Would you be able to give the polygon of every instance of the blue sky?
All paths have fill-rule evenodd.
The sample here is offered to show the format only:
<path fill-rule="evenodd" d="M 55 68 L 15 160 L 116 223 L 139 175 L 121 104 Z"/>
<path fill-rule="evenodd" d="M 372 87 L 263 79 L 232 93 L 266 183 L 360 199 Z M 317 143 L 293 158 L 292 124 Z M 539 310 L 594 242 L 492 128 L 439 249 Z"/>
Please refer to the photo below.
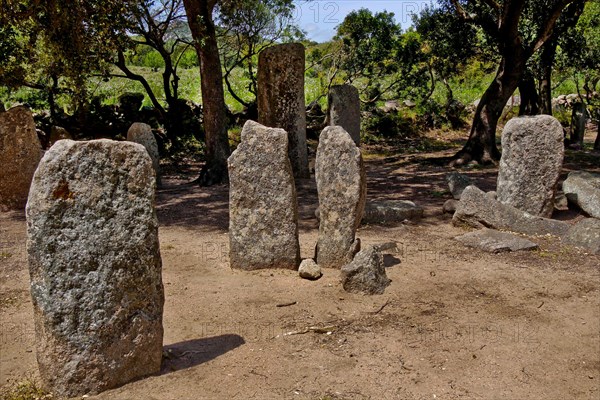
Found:
<path fill-rule="evenodd" d="M 362 8 L 367 8 L 374 12 L 386 10 L 394 13 L 396 21 L 400 23 L 404 30 L 411 25 L 411 13 L 417 13 L 431 1 L 411 0 L 315 0 L 310 1 L 302 0 L 295 0 L 296 10 L 295 18 L 298 22 L 301 28 L 307 32 L 309 39 L 319 42 L 327 41 L 334 36 L 336 26 L 343 21 L 344 17 L 352 11 Z"/>

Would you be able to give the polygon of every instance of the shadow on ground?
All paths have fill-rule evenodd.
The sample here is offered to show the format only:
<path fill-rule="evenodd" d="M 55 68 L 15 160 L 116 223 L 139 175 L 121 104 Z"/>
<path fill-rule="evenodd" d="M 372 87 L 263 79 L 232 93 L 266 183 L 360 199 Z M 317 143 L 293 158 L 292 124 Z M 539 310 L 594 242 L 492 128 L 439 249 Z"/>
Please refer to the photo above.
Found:
<path fill-rule="evenodd" d="M 246 343 L 241 336 L 234 334 L 224 334 L 217 336 L 185 341 L 164 346 L 163 351 L 163 362 L 161 370 L 161 374 L 165 374 L 176 371 L 193 367 L 204 363 L 214 359 Z"/>

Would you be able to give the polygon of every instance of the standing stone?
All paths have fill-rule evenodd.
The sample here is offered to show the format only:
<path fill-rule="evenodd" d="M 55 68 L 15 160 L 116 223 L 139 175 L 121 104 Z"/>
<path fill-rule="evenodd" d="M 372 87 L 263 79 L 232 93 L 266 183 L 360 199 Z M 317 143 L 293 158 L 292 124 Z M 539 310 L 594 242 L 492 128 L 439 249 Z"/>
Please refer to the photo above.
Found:
<path fill-rule="evenodd" d="M 11 209 L 23 209 L 26 203 L 31 182 L 35 171 L 42 156 L 42 149 L 36 133 L 35 125 L 31 111 L 26 106 L 18 106 L 0 114 L 0 211 L 5 211 Z"/>
<path fill-rule="evenodd" d="M 161 366 L 163 333 L 162 316 L 164 299 L 158 236 L 158 223 L 154 207 L 155 182 L 150 157 L 141 145 L 107 140 L 80 142 L 63 140 L 56 143 L 44 156 L 34 176 L 26 209 L 28 237 L 27 247 L 36 332 L 37 358 L 41 377 L 45 387 L 61 397 L 71 397 L 97 393 L 159 371 Z"/>
<path fill-rule="evenodd" d="M 564 157 L 563 130 L 559 121 L 549 115 L 540 115 L 532 117 L 520 117 L 511 119 L 506 125 L 502 133 L 502 156 L 500 162 L 497 184 L 497 199 L 501 202 L 515 207 L 532 215 L 550 217 L 554 207 L 554 197 Z"/>
<path fill-rule="evenodd" d="M 340 126 L 348 132 L 357 146 L 360 146 L 360 102 L 357 88 L 351 85 L 335 85 L 330 88 L 328 99 L 328 126 Z"/>
<path fill-rule="evenodd" d="M 283 128 L 287 133 L 289 146 L 288 151 L 295 178 L 310 178 L 306 138 L 306 114 L 304 88 L 305 48 L 300 42 L 273 46 L 264 50 L 259 54 L 258 71 L 258 92 L 257 97 L 259 117 L 259 123 L 269 127 Z"/>
<path fill-rule="evenodd" d="M 73 139 L 71 135 L 66 129 L 59 126 L 52 126 L 50 132 L 48 147 L 50 147 L 54 144 L 59 140 L 69 139 Z"/>
<path fill-rule="evenodd" d="M 366 199 L 366 181 L 363 160 L 359 149 L 350 136 L 341 126 L 325 127 L 321 134 L 317 150 L 315 169 L 317 188 L 319 200 L 320 217 L 319 236 L 317 245 L 316 262 L 323 268 L 340 268 L 351 261 L 359 248 L 359 242 L 355 240 L 355 234 L 363 215 Z"/>
<path fill-rule="evenodd" d="M 157 184 L 160 186 L 160 167 L 159 163 L 160 159 L 158 149 L 158 145 L 150 126 L 144 123 L 137 122 L 132 124 L 127 133 L 127 140 L 133 142 L 143 145 L 150 156 L 154 170 L 155 171 Z"/>
<path fill-rule="evenodd" d="M 251 270 L 266 268 L 278 268 L 297 269 L 300 262 L 300 255 L 298 235 L 298 217 L 296 193 L 292 169 L 288 155 L 288 134 L 282 129 L 266 127 L 250 120 L 245 124 L 241 133 L 241 143 L 228 159 L 230 187 L 230 224 L 229 228 L 230 250 L 230 264 L 232 268 Z"/>
<path fill-rule="evenodd" d="M 571 120 L 571 145 L 575 145 L 577 148 L 582 149 L 584 144 L 585 129 L 587 120 L 587 110 L 585 106 L 582 102 L 577 102 L 573 104 Z"/>

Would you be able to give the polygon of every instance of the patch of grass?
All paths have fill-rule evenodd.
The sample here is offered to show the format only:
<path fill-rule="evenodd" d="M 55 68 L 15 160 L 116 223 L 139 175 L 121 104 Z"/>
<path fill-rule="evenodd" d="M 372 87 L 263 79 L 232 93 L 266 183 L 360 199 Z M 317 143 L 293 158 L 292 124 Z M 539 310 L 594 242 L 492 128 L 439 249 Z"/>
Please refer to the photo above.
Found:
<path fill-rule="evenodd" d="M 36 380 L 31 378 L 27 378 L 20 381 L 13 381 L 9 380 L 7 385 L 0 392 L 0 400 L 45 400 L 54 399 L 53 395 L 43 390 Z"/>

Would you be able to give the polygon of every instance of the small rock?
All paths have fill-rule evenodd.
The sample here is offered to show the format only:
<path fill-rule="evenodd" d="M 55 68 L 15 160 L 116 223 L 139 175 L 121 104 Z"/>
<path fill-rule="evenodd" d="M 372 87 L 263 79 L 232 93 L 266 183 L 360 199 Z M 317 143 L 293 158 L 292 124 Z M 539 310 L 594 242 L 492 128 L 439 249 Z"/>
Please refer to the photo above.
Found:
<path fill-rule="evenodd" d="M 580 247 L 588 250 L 594 254 L 600 254 L 600 220 L 595 218 L 587 218 L 582 220 L 570 229 L 563 239 L 564 242 L 573 246 Z"/>
<path fill-rule="evenodd" d="M 507 232 L 501 232 L 496 230 L 484 228 L 480 230 L 468 233 L 454 238 L 456 240 L 467 246 L 477 248 L 487 252 L 494 253 L 524 250 L 534 250 L 540 247 L 537 244 L 528 240 Z"/>
<path fill-rule="evenodd" d="M 464 189 L 468 186 L 472 184 L 471 178 L 463 174 L 456 172 L 451 172 L 446 175 L 446 180 L 448 184 L 450 192 L 451 192 L 454 199 L 459 200 Z"/>
<path fill-rule="evenodd" d="M 571 171 L 562 186 L 563 191 L 569 201 L 575 204 L 589 215 L 595 218 L 600 218 L 600 174 L 583 171 Z"/>
<path fill-rule="evenodd" d="M 317 280 L 322 276 L 322 272 L 320 266 L 312 259 L 304 259 L 301 263 L 298 271 L 300 277 L 311 280 Z"/>
<path fill-rule="evenodd" d="M 386 288 L 391 282 L 387 277 L 385 270 L 383 259 L 383 255 L 374 246 L 369 246 L 356 254 L 352 262 L 341 268 L 341 277 L 344 290 L 348 292 L 357 293 L 361 293 L 369 295 L 378 294 L 383 294 Z"/>
<path fill-rule="evenodd" d="M 554 199 L 554 209 L 560 211 L 566 211 L 569 209 L 568 204 L 568 200 L 566 196 L 563 191 L 557 191 L 557 192 Z"/>
<path fill-rule="evenodd" d="M 377 201 L 367 202 L 362 220 L 362 224 L 377 224 L 386 225 L 401 222 L 407 220 L 416 221 L 422 218 L 423 212 L 423 208 L 417 206 L 414 202 L 405 200 L 386 200 L 382 201 Z"/>
<path fill-rule="evenodd" d="M 459 201 L 455 199 L 449 199 L 444 203 L 443 207 L 443 211 L 444 213 L 453 214 L 456 210 Z"/>

